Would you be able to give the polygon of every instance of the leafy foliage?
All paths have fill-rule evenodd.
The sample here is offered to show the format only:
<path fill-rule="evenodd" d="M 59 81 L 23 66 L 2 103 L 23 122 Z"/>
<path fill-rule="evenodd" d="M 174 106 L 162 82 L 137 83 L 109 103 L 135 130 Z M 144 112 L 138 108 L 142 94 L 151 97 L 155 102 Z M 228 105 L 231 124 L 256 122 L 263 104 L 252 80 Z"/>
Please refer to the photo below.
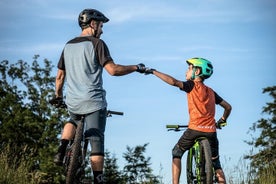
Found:
<path fill-rule="evenodd" d="M 253 137 L 251 141 L 247 141 L 247 143 L 257 149 L 257 153 L 253 153 L 245 157 L 251 160 L 251 164 L 252 168 L 254 168 L 253 172 L 257 175 L 256 178 L 259 178 L 268 174 L 265 174 L 268 170 L 274 172 L 274 179 L 272 183 L 276 183 L 276 146 L 276 86 L 271 86 L 273 87 L 268 87 L 263 90 L 263 93 L 268 93 L 272 98 L 272 102 L 266 103 L 266 105 L 263 109 L 263 114 L 267 114 L 266 118 L 262 118 L 255 123 L 253 125 L 249 130 L 255 133 L 260 131 L 259 137 Z"/>
<path fill-rule="evenodd" d="M 111 153 L 108 151 L 106 151 L 105 154 L 105 159 L 104 170 L 105 180 L 107 184 L 120 184 L 125 183 L 125 180 L 122 174 L 119 170 L 119 167 L 117 163 L 117 159 L 114 154 L 111 157 Z"/>
<path fill-rule="evenodd" d="M 159 183 L 158 178 L 152 174 L 152 170 L 150 167 L 150 157 L 145 158 L 144 154 L 146 150 L 148 143 L 141 146 L 137 146 L 134 148 L 127 146 L 127 151 L 123 156 L 127 162 L 127 163 L 124 167 L 124 172 L 127 179 L 129 183 L 134 184 L 144 183 L 145 184 L 150 184 Z"/>
<path fill-rule="evenodd" d="M 31 161 L 30 172 L 36 172 L 48 180 L 40 180 L 50 183 L 62 180 L 61 179 L 61 169 L 56 167 L 52 162 L 52 158 L 58 146 L 58 140 L 57 135 L 61 132 L 62 121 L 66 116 L 65 112 L 61 110 L 54 110 L 48 103 L 49 98 L 54 92 L 54 77 L 51 76 L 52 66 L 50 61 L 46 59 L 43 62 L 43 66 L 40 66 L 38 61 L 39 55 L 34 56 L 34 57 L 31 65 L 21 60 L 11 65 L 6 59 L 0 63 L 0 75 L 1 79 L 0 84 L 0 112 L 0 149 L 4 149 L 8 145 L 13 148 L 14 157 L 10 159 L 16 158 L 19 163 L 21 159 Z"/>

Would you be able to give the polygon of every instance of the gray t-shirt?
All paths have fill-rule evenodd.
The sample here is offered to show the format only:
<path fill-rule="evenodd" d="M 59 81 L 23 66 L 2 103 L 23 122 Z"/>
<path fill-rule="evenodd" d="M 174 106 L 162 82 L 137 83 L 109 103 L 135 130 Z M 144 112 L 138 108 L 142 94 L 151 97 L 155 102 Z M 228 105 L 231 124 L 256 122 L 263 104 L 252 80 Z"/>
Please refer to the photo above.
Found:
<path fill-rule="evenodd" d="M 106 97 L 106 93 L 103 88 L 102 71 L 104 66 L 107 62 L 112 60 L 107 45 L 100 39 L 90 36 L 84 37 L 77 37 L 69 41 L 65 46 L 62 53 L 57 67 L 61 70 L 65 70 L 66 74 L 66 103 L 70 112 L 77 114 L 85 114 L 93 112 L 106 107 L 107 106 Z"/>

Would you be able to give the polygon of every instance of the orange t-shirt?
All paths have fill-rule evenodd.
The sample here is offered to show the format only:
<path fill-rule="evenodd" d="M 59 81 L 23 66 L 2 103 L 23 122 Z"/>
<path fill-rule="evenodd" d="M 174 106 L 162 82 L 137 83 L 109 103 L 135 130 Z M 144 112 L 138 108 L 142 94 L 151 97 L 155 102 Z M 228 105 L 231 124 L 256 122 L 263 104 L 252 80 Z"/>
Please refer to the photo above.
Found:
<path fill-rule="evenodd" d="M 188 102 L 188 107 L 190 118 L 188 127 L 191 129 L 203 132 L 216 132 L 215 119 L 214 120 L 215 114 L 215 106 L 216 104 L 215 93 L 212 89 L 208 87 L 202 82 L 197 82 L 193 81 L 194 85 L 191 91 L 187 92 Z"/>

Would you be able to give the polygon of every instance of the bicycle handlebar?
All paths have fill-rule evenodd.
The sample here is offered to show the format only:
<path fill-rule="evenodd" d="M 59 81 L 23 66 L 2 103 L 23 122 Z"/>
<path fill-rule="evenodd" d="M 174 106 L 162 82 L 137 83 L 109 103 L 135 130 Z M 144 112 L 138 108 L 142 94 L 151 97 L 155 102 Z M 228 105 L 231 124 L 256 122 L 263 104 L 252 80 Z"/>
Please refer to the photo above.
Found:
<path fill-rule="evenodd" d="M 166 127 L 168 130 L 169 131 L 173 130 L 174 131 L 181 131 L 181 128 L 188 128 L 188 125 L 166 125 Z M 216 122 L 216 127 L 217 129 L 221 129 L 221 128 L 226 126 L 227 124 L 227 122 L 222 123 L 219 125 L 218 126 L 218 122 Z"/>
<path fill-rule="evenodd" d="M 111 117 L 113 115 L 111 114 L 118 115 L 124 115 L 124 113 L 122 112 L 115 111 L 107 110 L 107 117 Z"/>
<path fill-rule="evenodd" d="M 186 128 L 189 126 L 187 125 L 166 125 L 166 128 L 170 129 L 168 128 L 175 129 L 182 128 Z"/>
<path fill-rule="evenodd" d="M 186 128 L 189 126 L 187 125 L 166 125 L 166 127 L 168 130 L 169 131 L 173 131 L 171 130 L 176 131 L 180 131 L 181 128 Z"/>

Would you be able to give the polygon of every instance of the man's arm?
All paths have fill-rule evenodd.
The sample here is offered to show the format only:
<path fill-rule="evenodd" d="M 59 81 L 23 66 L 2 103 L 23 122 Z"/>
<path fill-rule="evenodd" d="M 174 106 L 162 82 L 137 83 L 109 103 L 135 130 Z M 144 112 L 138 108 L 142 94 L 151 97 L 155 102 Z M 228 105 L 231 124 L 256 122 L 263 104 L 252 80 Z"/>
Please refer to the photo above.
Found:
<path fill-rule="evenodd" d="M 160 72 L 156 70 L 153 70 L 152 73 L 159 78 L 168 84 L 173 86 L 178 87 L 181 89 L 183 89 L 183 82 L 176 79 L 172 77 L 171 76 L 164 73 Z"/>
<path fill-rule="evenodd" d="M 59 68 L 57 74 L 56 79 L 56 83 L 55 81 L 56 88 L 55 93 L 56 97 L 63 97 L 63 87 L 65 79 L 66 74 L 65 71 L 66 70 L 61 70 Z"/>
<path fill-rule="evenodd" d="M 104 66 L 105 69 L 110 75 L 115 76 L 120 76 L 129 74 L 133 72 L 138 71 L 139 68 L 138 65 L 122 65 L 116 64 L 112 61 L 108 61 Z"/>

